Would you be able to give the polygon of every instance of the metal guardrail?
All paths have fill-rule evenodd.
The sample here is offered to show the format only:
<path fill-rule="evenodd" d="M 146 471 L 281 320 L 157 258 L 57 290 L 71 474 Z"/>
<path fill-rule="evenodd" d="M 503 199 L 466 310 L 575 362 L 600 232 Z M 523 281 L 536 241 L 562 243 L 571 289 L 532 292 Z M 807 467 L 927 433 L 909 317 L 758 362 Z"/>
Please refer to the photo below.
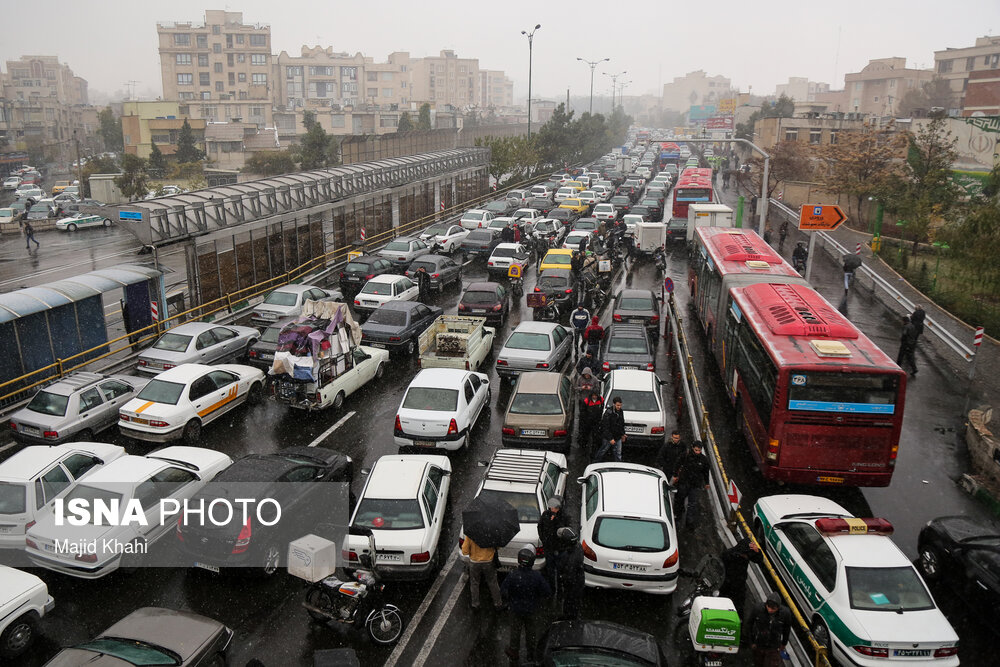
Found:
<path fill-rule="evenodd" d="M 925 320 L 925 328 L 936 336 L 949 348 L 967 362 L 971 362 L 975 356 L 976 351 L 959 341 L 956 336 L 928 315 Z M 866 265 L 862 264 L 858 271 L 872 282 L 874 291 L 878 287 L 895 301 L 906 308 L 908 312 L 912 312 L 916 304 L 908 298 L 876 272 Z M 825 232 L 816 232 L 819 238 L 825 246 L 832 248 L 838 253 L 837 259 L 852 252 L 840 244 L 829 234 Z M 793 223 L 798 224 L 799 214 L 776 199 L 771 199 L 771 204 Z"/>

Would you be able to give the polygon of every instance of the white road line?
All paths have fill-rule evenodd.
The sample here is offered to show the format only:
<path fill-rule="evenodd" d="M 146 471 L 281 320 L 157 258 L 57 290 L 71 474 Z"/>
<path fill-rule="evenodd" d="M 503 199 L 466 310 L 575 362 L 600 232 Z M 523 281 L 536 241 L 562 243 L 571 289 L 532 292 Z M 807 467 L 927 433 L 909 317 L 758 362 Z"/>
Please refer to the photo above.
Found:
<path fill-rule="evenodd" d="M 12 442 L 0 447 L 0 453 L 1 453 L 18 445 L 18 443 L 16 442 Z"/>
<path fill-rule="evenodd" d="M 354 410 L 344 415 L 344 416 L 312 442 L 307 447 L 314 447 L 324 440 L 357 413 Z"/>
<path fill-rule="evenodd" d="M 448 621 L 452 611 L 460 596 L 463 591 L 465 582 L 468 577 L 467 573 L 463 572 L 452 593 L 447 601 L 425 641 L 413 664 L 413 667 L 422 667 L 432 651 L 441 632 Z"/>
<path fill-rule="evenodd" d="M 450 555 L 447 561 L 409 623 L 403 635 L 383 667 L 395 667 L 413 634 L 444 582 L 458 562 L 459 549 L 455 548 Z"/>

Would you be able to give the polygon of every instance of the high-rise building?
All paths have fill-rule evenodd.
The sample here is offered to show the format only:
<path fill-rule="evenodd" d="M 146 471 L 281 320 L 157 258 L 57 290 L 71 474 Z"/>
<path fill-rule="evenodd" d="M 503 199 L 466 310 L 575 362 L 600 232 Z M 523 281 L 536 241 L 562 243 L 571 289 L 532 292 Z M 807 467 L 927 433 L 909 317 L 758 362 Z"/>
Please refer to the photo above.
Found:
<path fill-rule="evenodd" d="M 731 97 L 732 86 L 729 78 L 722 76 L 708 76 L 704 70 L 698 70 L 687 74 L 682 77 L 675 77 L 672 82 L 663 86 L 662 104 L 663 108 L 685 113 L 693 106 L 706 105 L 717 105 L 721 100 Z"/>
<path fill-rule="evenodd" d="M 846 73 L 844 96 L 847 102 L 846 112 L 878 116 L 894 116 L 902 97 L 911 89 L 918 88 L 933 77 L 933 71 L 906 67 L 906 59 L 899 57 L 872 59 L 859 73 Z"/>
<path fill-rule="evenodd" d="M 203 23 L 157 23 L 164 100 L 180 101 L 182 114 L 208 121 L 241 121 L 262 126 L 271 125 L 271 109 L 273 93 L 270 27 L 266 24 L 245 24 L 242 13 L 207 9 Z"/>
<path fill-rule="evenodd" d="M 371 105 L 396 109 L 410 103 L 410 86 L 409 55 L 405 53 L 392 53 L 386 63 L 375 63 L 373 59 L 362 54 L 335 53 L 331 47 L 324 48 L 303 46 L 300 56 L 292 56 L 284 51 L 275 58 L 274 81 L 274 104 L 287 110 L 302 107 L 331 107 L 336 110 L 349 106 Z"/>
<path fill-rule="evenodd" d="M 451 50 L 441 50 L 440 55 L 423 58 L 411 58 L 413 99 L 419 102 L 429 102 L 435 109 L 442 110 L 447 105 L 460 110 L 481 103 L 479 63 L 477 58 L 460 58 Z"/>
<path fill-rule="evenodd" d="M 494 108 L 508 108 L 513 107 L 513 81 L 507 77 L 503 71 L 479 69 L 480 79 L 480 95 L 479 106 L 485 109 Z"/>
<path fill-rule="evenodd" d="M 965 110 L 964 116 L 977 112 L 991 113 L 997 106 L 993 98 L 998 95 L 996 79 L 1000 79 L 1000 71 L 985 75 L 981 72 L 1000 70 L 1000 36 L 978 37 L 972 47 L 950 48 L 935 52 L 935 73 L 949 82 L 953 95 L 952 105 L 948 110 L 951 115 L 959 115 L 959 110 Z M 974 88 L 970 105 L 968 91 L 971 81 Z"/>

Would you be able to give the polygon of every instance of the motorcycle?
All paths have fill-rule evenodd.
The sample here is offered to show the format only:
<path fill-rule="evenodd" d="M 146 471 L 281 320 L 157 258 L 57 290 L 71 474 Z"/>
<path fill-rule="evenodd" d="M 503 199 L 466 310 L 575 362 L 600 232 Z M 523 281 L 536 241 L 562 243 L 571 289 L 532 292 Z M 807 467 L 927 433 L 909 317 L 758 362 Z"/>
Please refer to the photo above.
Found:
<path fill-rule="evenodd" d="M 695 664 L 701 667 L 722 667 L 725 656 L 736 652 L 737 647 L 729 646 L 710 646 L 697 644 L 691 634 L 691 616 L 699 598 L 705 597 L 716 598 L 725 576 L 725 567 L 721 560 L 715 555 L 707 555 L 702 558 L 694 571 L 680 570 L 679 576 L 695 579 L 695 586 L 681 601 L 676 609 L 678 616 L 674 630 L 674 645 L 683 656 L 683 664 Z"/>
<path fill-rule="evenodd" d="M 804 273 L 806 269 L 807 255 L 794 255 L 792 260 L 793 268 L 801 274 L 805 274 Z"/>
<path fill-rule="evenodd" d="M 543 292 L 533 292 L 528 294 L 526 299 L 528 307 L 532 308 L 533 313 L 532 319 L 536 321 L 545 321 L 554 322 L 559 319 L 559 308 L 557 303 Z"/>
<path fill-rule="evenodd" d="M 368 536 L 369 549 L 359 555 L 360 568 L 353 572 L 354 581 L 345 581 L 332 574 L 310 585 L 303 605 L 313 620 L 329 624 L 334 622 L 358 629 L 366 629 L 372 640 L 381 645 L 395 644 L 402 634 L 405 623 L 401 609 L 384 601 L 384 585 L 380 578 L 376 561 L 375 539 L 371 530 L 350 528 L 351 535 Z"/>
<path fill-rule="evenodd" d="M 653 255 L 654 263 L 658 276 L 662 276 L 665 272 L 666 268 L 666 260 L 664 247 L 661 246 L 655 250 Z"/>
<path fill-rule="evenodd" d="M 512 294 L 518 298 L 523 295 L 523 276 L 524 266 L 520 264 L 512 264 L 508 270 L 508 276 L 510 283 Z"/>

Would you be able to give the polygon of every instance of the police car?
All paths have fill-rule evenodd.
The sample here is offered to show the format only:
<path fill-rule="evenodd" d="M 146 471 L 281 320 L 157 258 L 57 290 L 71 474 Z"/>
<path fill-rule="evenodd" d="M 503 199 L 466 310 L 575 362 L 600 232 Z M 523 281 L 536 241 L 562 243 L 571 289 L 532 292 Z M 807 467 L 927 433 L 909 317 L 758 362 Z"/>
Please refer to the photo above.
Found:
<path fill-rule="evenodd" d="M 868 667 L 890 664 L 958 666 L 958 636 L 939 609 L 914 567 L 889 537 L 894 529 L 886 519 L 857 518 L 829 499 L 805 495 L 778 495 L 761 498 L 754 507 L 754 532 L 797 601 L 817 640 L 829 646 L 833 655 L 841 664 Z"/>

